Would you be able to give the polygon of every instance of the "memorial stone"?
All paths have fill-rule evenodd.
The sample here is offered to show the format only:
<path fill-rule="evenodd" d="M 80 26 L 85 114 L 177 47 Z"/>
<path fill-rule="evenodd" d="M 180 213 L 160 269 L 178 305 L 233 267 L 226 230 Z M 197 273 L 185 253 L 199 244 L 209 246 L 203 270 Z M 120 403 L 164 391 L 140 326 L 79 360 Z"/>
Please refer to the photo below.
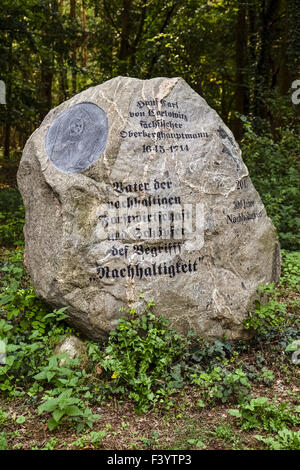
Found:
<path fill-rule="evenodd" d="M 256 297 L 258 285 L 278 281 L 280 272 L 280 251 L 276 232 L 252 183 L 233 135 L 215 111 L 180 78 L 158 78 L 143 80 L 125 77 L 118 77 L 80 93 L 51 111 L 26 143 L 18 173 L 18 184 L 23 197 L 26 212 L 24 261 L 30 275 L 37 295 L 55 307 L 68 306 L 69 321 L 91 339 L 101 338 L 118 324 L 118 320 L 128 308 L 141 308 L 150 300 L 154 299 L 157 313 L 169 318 L 174 328 L 184 333 L 190 330 L 209 338 L 225 337 L 233 339 L 244 335 L 243 322 Z"/>

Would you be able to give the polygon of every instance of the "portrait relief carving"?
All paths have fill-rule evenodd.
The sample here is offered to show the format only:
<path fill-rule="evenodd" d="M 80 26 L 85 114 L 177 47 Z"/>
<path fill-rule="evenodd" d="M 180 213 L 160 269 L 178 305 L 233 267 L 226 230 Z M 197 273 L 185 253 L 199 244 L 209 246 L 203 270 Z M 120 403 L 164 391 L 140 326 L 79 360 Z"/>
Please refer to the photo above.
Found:
<path fill-rule="evenodd" d="M 99 157 L 103 153 L 106 143 L 108 131 L 108 125 L 106 113 L 101 108 L 94 104 L 86 102 L 75 105 L 59 115 L 52 123 L 46 135 L 46 151 L 49 158 L 52 163 L 57 169 L 66 173 L 78 173 L 90 167 Z"/>

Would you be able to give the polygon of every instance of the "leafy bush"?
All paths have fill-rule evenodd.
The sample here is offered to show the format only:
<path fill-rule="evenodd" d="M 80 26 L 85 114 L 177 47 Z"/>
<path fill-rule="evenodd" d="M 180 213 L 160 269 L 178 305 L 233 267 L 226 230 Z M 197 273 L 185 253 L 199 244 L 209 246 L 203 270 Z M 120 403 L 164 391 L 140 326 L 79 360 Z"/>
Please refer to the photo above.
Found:
<path fill-rule="evenodd" d="M 23 249 L 19 249 L 14 251 L 7 251 L 4 259 L 0 261 L 0 265 L 1 269 L 0 273 L 1 285 L 2 285 L 0 293 L 0 306 L 7 304 L 13 301 L 15 295 L 17 291 L 25 282 L 24 278 L 25 276 L 25 271 L 23 263 Z"/>
<path fill-rule="evenodd" d="M 298 426 L 300 423 L 300 409 L 299 405 L 296 409 L 292 409 L 288 403 L 283 402 L 279 404 L 274 403 L 270 403 L 266 397 L 260 397 L 258 398 L 254 398 L 247 402 L 240 404 L 238 408 L 229 410 L 229 414 L 238 419 L 238 424 L 243 430 L 260 429 L 276 432 L 289 426 Z"/>
<path fill-rule="evenodd" d="M 285 250 L 281 250 L 282 256 L 282 266 L 281 273 L 280 284 L 286 288 L 291 289 L 295 289 L 299 287 L 300 279 L 300 251 L 296 252 L 289 252 Z"/>
<path fill-rule="evenodd" d="M 264 367 L 262 368 L 262 372 L 259 376 L 258 379 L 262 382 L 267 385 L 270 385 L 273 381 L 275 377 L 274 373 L 273 371 L 268 369 Z"/>
<path fill-rule="evenodd" d="M 294 431 L 287 429 L 281 429 L 276 436 L 272 437 L 264 437 L 260 435 L 253 436 L 258 440 L 264 443 L 269 450 L 300 450 L 300 431 Z"/>
<path fill-rule="evenodd" d="M 213 403 L 215 400 L 219 400 L 223 403 L 227 402 L 230 398 L 236 397 L 239 400 L 244 400 L 249 394 L 249 390 L 251 386 L 245 373 L 239 368 L 234 369 L 232 372 L 220 367 L 214 367 L 211 372 L 203 372 L 198 375 L 193 373 L 191 376 L 194 383 L 198 385 L 203 392 L 205 398 L 209 403 Z"/>
<path fill-rule="evenodd" d="M 45 396 L 45 401 L 38 408 L 38 413 L 41 414 L 44 412 L 51 412 L 52 416 L 48 421 L 48 428 L 52 430 L 60 425 L 61 421 L 65 418 L 72 422 L 77 423 L 77 432 L 80 432 L 86 426 L 93 427 L 94 421 L 101 416 L 97 414 L 93 414 L 90 408 L 79 398 L 74 396 L 72 388 L 66 388 L 59 392 L 56 397 L 49 397 Z"/>
<path fill-rule="evenodd" d="M 6 433 L 4 432 L 3 431 L 0 435 L 0 450 L 8 450 L 8 445 L 6 437 Z"/>
<path fill-rule="evenodd" d="M 281 246 L 286 249 L 293 250 L 299 249 L 300 234 L 299 225 L 300 227 L 299 208 L 300 204 L 299 169 L 300 141 L 297 132 L 286 128 L 280 130 L 279 142 L 275 142 L 273 137 L 267 133 L 259 135 L 253 131 L 250 123 L 245 123 L 246 132 L 242 141 L 241 146 L 244 160 L 248 168 L 253 183 L 260 195 L 266 207 L 267 213 L 271 217 L 279 235 Z"/>
<path fill-rule="evenodd" d="M 6 421 L 8 417 L 8 413 L 4 412 L 0 407 L 0 425 L 2 426 Z"/>
<path fill-rule="evenodd" d="M 264 293 L 269 297 L 269 301 L 265 303 L 255 299 L 255 307 L 254 311 L 250 312 L 248 317 L 244 323 L 244 328 L 254 330 L 257 334 L 266 335 L 270 330 L 274 329 L 281 330 L 287 323 L 286 308 L 286 304 L 277 300 L 280 294 L 274 287 L 274 283 L 263 286 L 259 286 L 258 291 L 261 297 L 265 298 Z"/>
<path fill-rule="evenodd" d="M 161 317 L 155 317 L 151 311 L 153 302 L 149 303 L 144 313 L 140 316 L 133 310 L 126 317 L 121 319 L 118 327 L 110 334 L 107 345 L 87 341 L 89 361 L 83 364 L 77 359 L 73 360 L 61 355 L 53 355 L 53 347 L 63 337 L 75 331 L 63 322 L 67 317 L 64 308 L 53 311 L 37 298 L 26 274 L 22 262 L 23 251 L 20 247 L 13 251 L 5 250 L 1 265 L 1 278 L 0 305 L 2 309 L 0 321 L 0 337 L 6 344 L 6 364 L 0 367 L 0 392 L 6 395 L 23 396 L 29 401 L 37 404 L 39 414 L 47 416 L 49 429 L 55 429 L 65 424 L 73 426 L 80 432 L 86 426 L 91 428 L 98 416 L 93 413 L 91 406 L 115 395 L 121 399 L 128 396 L 134 400 L 136 412 L 144 412 L 157 402 L 169 407 L 175 402 L 174 391 L 191 382 L 200 387 L 206 402 L 211 404 L 217 401 L 225 402 L 236 399 L 241 402 L 250 397 L 250 380 L 260 381 L 268 385 L 274 380 L 274 373 L 261 364 L 248 366 L 237 359 L 239 354 L 249 349 L 249 344 L 242 341 L 231 342 L 226 339 L 211 341 L 198 338 L 191 331 L 187 340 L 169 328 L 169 323 Z M 266 305 L 258 304 L 249 321 L 249 327 L 255 327 L 257 332 L 267 335 L 274 352 L 274 330 L 280 354 L 284 351 L 294 351 L 289 344 L 298 337 L 297 323 L 291 327 L 286 312 L 290 308 L 289 299 L 284 304 L 272 285 L 263 290 L 271 297 Z M 284 253 L 283 275 L 281 289 L 292 288 L 293 299 L 299 272 L 297 254 Z M 0 413 L 0 420 L 7 426 L 7 416 Z M 97 436 L 91 434 L 90 442 L 96 444 Z M 295 421 L 284 419 L 285 427 Z M 101 445 L 101 434 L 99 437 L 97 445 Z M 281 358 L 287 359 L 287 355 L 281 354 Z"/>
<path fill-rule="evenodd" d="M 104 369 L 114 382 L 112 389 L 113 393 L 128 394 L 137 403 L 136 412 L 144 412 L 162 396 L 166 395 L 167 384 L 161 380 L 162 375 L 168 371 L 176 360 L 182 357 L 186 347 L 184 338 L 172 330 L 167 328 L 169 324 L 161 317 L 157 317 L 151 313 L 150 308 L 154 303 L 150 302 L 144 314 L 138 317 L 135 310 L 131 310 L 129 319 L 122 318 L 116 330 L 111 332 L 102 363 Z"/>
<path fill-rule="evenodd" d="M 110 425 L 107 425 L 105 430 L 95 431 L 91 431 L 90 433 L 79 438 L 76 441 L 72 442 L 72 445 L 82 448 L 88 444 L 92 444 L 94 448 L 98 448 L 102 446 L 102 441 L 105 436 L 106 436 L 107 432 L 106 430 L 107 430 L 110 429 Z"/>
<path fill-rule="evenodd" d="M 0 190 L 0 246 L 8 246 L 6 247 L 22 245 L 24 243 L 23 236 L 23 229 L 25 218 L 24 208 L 21 196 L 17 189 L 10 188 L 5 190 Z"/>
<path fill-rule="evenodd" d="M 22 261 L 22 250 L 17 250 L 13 252 L 7 252 L 7 257 L 2 263 L 1 275 L 2 285 L 0 293 L 0 304 L 2 311 L 0 322 L 0 339 L 6 344 L 6 363 L 0 369 L 0 390 L 5 390 L 12 394 L 20 386 L 27 388 L 33 382 L 33 375 L 37 373 L 40 367 L 46 360 L 47 356 L 51 355 L 53 346 L 66 334 L 73 332 L 73 329 L 60 323 L 68 316 L 64 313 L 65 308 L 51 312 L 47 306 L 37 298 L 33 290 L 32 286 L 26 287 L 27 282 Z"/>
<path fill-rule="evenodd" d="M 56 388 L 60 389 L 62 387 L 72 388 L 77 390 L 84 391 L 88 389 L 87 387 L 83 387 L 82 385 L 87 377 L 87 375 L 84 368 L 80 367 L 81 363 L 80 359 L 71 359 L 65 354 L 55 354 L 48 358 L 48 364 L 41 367 L 39 372 L 33 378 L 38 381 L 49 383 Z"/>
<path fill-rule="evenodd" d="M 189 342 L 190 346 L 189 350 L 190 354 L 190 359 L 192 362 L 201 363 L 201 366 L 207 368 L 217 363 L 222 359 L 229 357 L 234 354 L 235 350 L 239 345 L 225 339 L 221 340 L 208 341 L 201 338 L 195 338 L 195 334 L 190 333 L 189 338 Z"/>
<path fill-rule="evenodd" d="M 299 292 L 300 270 L 300 261 L 299 252 L 288 252 L 282 249 L 282 269 L 279 287 L 275 288 L 273 283 L 265 286 L 259 286 L 258 292 L 260 300 L 256 299 L 254 309 L 248 313 L 248 317 L 244 323 L 245 329 L 252 330 L 255 334 L 251 344 L 264 342 L 272 345 L 273 350 L 279 347 L 281 351 L 285 350 L 288 344 L 299 338 L 299 328 L 300 324 L 298 312 L 299 310 L 299 300 L 294 293 Z"/>
<path fill-rule="evenodd" d="M 77 396 L 86 394 L 89 398 L 89 387 L 84 383 L 88 381 L 88 375 L 83 368 L 79 366 L 79 360 L 72 360 L 64 356 L 53 356 L 52 350 L 55 344 L 65 335 L 75 331 L 62 323 L 67 317 L 64 308 L 51 312 L 47 306 L 37 298 L 31 286 L 25 288 L 24 270 L 20 263 L 21 250 L 15 254 L 8 253 L 8 257 L 2 269 L 4 275 L 2 291 L 0 295 L 0 303 L 4 307 L 3 316 L 0 320 L 0 339 L 6 344 L 6 362 L 0 369 L 0 390 L 13 394 L 17 394 L 17 389 L 23 388 L 22 394 L 27 393 L 29 397 L 35 398 L 46 388 L 46 392 L 43 397 L 43 402 L 38 409 L 38 414 L 51 411 L 52 415 L 47 424 L 50 430 L 59 426 L 62 421 L 67 421 L 76 424 L 78 432 L 86 425 L 91 427 L 98 415 L 94 415 L 83 399 Z M 59 363 L 63 358 L 64 364 Z"/>
<path fill-rule="evenodd" d="M 39 321 L 28 330 L 22 330 L 22 324 L 19 328 L 20 318 L 16 317 L 8 321 L 3 319 L 0 320 L 0 339 L 6 344 L 6 363 L 0 369 L 0 390 L 5 390 L 9 392 L 15 392 L 16 388 L 21 386 L 26 388 L 33 380 L 33 376 L 38 370 L 39 366 L 45 362 L 47 356 L 49 356 L 53 347 L 66 332 L 68 329 L 58 326 L 58 322 L 63 320 L 66 316 L 64 313 L 64 308 L 43 316 L 39 316 Z M 53 324 L 52 318 L 55 317 L 57 322 Z"/>

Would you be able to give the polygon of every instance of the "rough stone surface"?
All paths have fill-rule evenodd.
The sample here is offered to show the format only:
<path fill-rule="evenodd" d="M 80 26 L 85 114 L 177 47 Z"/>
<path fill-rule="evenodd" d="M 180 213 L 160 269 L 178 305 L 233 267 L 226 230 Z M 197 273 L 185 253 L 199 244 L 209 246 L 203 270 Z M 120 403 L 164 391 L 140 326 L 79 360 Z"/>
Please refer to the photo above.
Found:
<path fill-rule="evenodd" d="M 66 354 L 69 358 L 74 359 L 81 359 L 84 363 L 87 359 L 87 348 L 83 341 L 75 336 L 69 336 L 60 341 L 56 346 L 54 350 L 54 354 Z M 62 364 L 65 362 L 63 358 L 60 364 Z"/>
<path fill-rule="evenodd" d="M 243 334 L 243 321 L 256 295 L 258 284 L 279 280 L 280 254 L 276 232 L 250 179 L 239 149 L 231 132 L 213 109 L 180 78 L 157 78 L 144 81 L 132 78 L 119 77 L 84 91 L 51 111 L 26 143 L 18 173 L 18 184 L 22 194 L 26 211 L 25 237 L 26 247 L 24 259 L 37 295 L 55 306 L 67 306 L 71 322 L 89 337 L 98 338 L 103 336 L 118 323 L 121 307 L 142 307 L 149 299 L 154 299 L 157 312 L 171 319 L 173 326 L 183 332 L 193 329 L 204 336 L 236 338 Z"/>

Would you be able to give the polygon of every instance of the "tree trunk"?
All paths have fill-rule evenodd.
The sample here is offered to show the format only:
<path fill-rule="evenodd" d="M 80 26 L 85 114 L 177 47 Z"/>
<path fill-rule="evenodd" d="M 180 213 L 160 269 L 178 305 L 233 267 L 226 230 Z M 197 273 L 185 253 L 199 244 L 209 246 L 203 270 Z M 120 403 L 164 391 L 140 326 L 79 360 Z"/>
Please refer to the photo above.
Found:
<path fill-rule="evenodd" d="M 171 8 L 168 11 L 165 19 L 163 23 L 159 32 L 161 34 L 163 33 L 169 24 L 170 21 L 176 6 L 175 4 L 172 4 Z M 159 55 L 159 52 L 157 52 L 152 58 L 149 68 L 147 76 L 150 78 L 152 75 L 154 67 Z"/>
<path fill-rule="evenodd" d="M 245 0 L 238 0 L 237 24 L 236 27 L 236 84 L 237 86 L 235 96 L 235 107 L 237 112 L 241 114 L 248 114 L 248 91 L 245 79 L 245 70 L 247 63 L 247 59 L 246 55 L 247 51 L 247 41 L 246 18 Z M 237 116 L 233 122 L 233 133 L 238 140 L 242 137 L 243 129 L 242 122 Z"/>
<path fill-rule="evenodd" d="M 142 0 L 141 5 L 141 12 L 139 20 L 139 24 L 138 26 L 136 35 L 133 43 L 130 62 L 131 62 L 131 67 L 134 67 L 136 64 L 136 54 L 140 40 L 141 40 L 144 28 L 145 21 L 146 17 L 146 14 L 147 0 Z"/>
<path fill-rule="evenodd" d="M 41 110 L 41 119 L 48 113 L 52 106 L 52 87 L 54 72 L 54 55 L 51 34 L 49 34 L 48 27 L 52 20 L 52 11 L 57 12 L 58 10 L 58 4 L 55 0 L 51 2 L 47 2 L 46 7 L 46 17 L 47 23 L 45 29 L 43 33 L 43 40 L 45 47 L 46 51 L 42 54 L 41 59 L 41 81 L 40 85 L 41 101 L 42 105 Z"/>
<path fill-rule="evenodd" d="M 85 4 L 85 0 L 82 0 L 82 7 L 81 11 L 82 25 L 83 34 L 82 47 L 82 67 L 86 67 L 87 65 L 87 45 L 88 33 L 86 27 L 86 21 Z"/>
<path fill-rule="evenodd" d="M 11 122 L 12 90 L 12 74 L 13 70 L 12 55 L 12 39 L 10 39 L 9 53 L 8 70 L 8 76 L 7 74 L 8 79 L 6 85 L 6 119 L 4 137 L 4 159 L 9 160 L 10 156 L 10 151 L 11 129 Z"/>
<path fill-rule="evenodd" d="M 132 0 L 123 0 L 123 9 L 121 19 L 121 40 L 119 52 L 119 60 L 121 61 L 120 68 L 121 73 L 127 73 L 127 60 L 130 54 L 130 44 L 129 40 L 130 32 L 130 16 L 131 12 Z"/>
<path fill-rule="evenodd" d="M 257 63 L 255 82 L 255 95 L 254 112 L 256 116 L 263 118 L 267 118 L 265 101 L 267 92 L 271 86 L 273 65 L 272 60 L 273 33 L 274 24 L 278 16 L 278 12 L 280 8 L 280 0 L 269 0 L 271 1 L 262 0 L 262 9 L 261 13 L 262 21 L 260 29 L 260 43 L 261 45 Z"/>
<path fill-rule="evenodd" d="M 68 99 L 68 91 L 67 72 L 65 66 L 64 58 L 62 57 L 61 56 L 60 80 L 60 91 L 59 95 L 60 99 L 60 102 L 62 102 Z"/>
<path fill-rule="evenodd" d="M 279 93 L 282 95 L 286 95 L 290 88 L 292 80 L 290 75 L 289 64 L 289 58 L 287 52 L 289 45 L 289 35 L 294 33 L 290 30 L 289 25 L 288 4 L 287 0 L 282 0 L 282 4 L 284 20 L 283 36 L 281 44 L 281 48 L 279 68 L 278 75 L 278 83 Z"/>
<path fill-rule="evenodd" d="M 52 84 L 53 78 L 52 63 L 51 59 L 42 59 L 41 70 L 41 97 L 43 105 L 43 109 L 42 113 L 45 114 L 51 109 L 52 103 Z"/>
<path fill-rule="evenodd" d="M 77 59 L 76 46 L 76 41 L 72 41 L 72 52 L 71 56 L 72 64 L 72 94 L 76 94 L 77 85 L 76 68 Z M 76 17 L 76 0 L 70 0 L 70 15 L 75 21 Z"/>

